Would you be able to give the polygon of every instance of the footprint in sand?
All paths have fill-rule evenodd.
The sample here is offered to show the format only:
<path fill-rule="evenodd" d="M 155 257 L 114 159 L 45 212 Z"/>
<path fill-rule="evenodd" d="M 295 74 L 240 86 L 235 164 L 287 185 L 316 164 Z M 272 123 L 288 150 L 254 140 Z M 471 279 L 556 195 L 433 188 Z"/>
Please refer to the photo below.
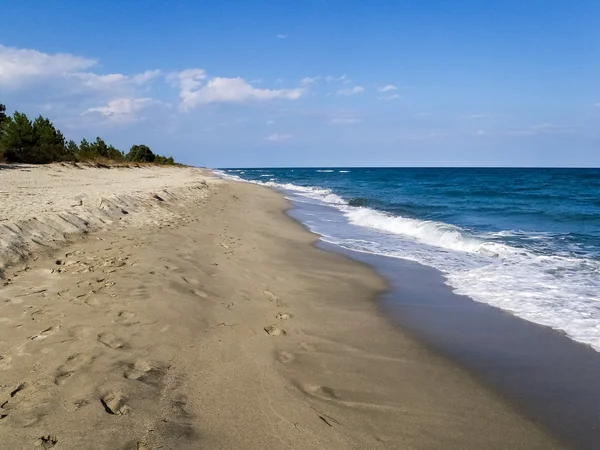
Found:
<path fill-rule="evenodd" d="M 275 302 L 276 306 L 280 307 L 284 307 L 285 305 L 279 298 L 278 296 L 268 289 L 263 291 L 263 293 L 268 300 L 272 302 Z"/>
<path fill-rule="evenodd" d="M 287 332 L 276 325 L 270 325 L 264 328 L 265 332 L 270 335 L 272 336 L 276 336 L 285 335 L 286 333 Z"/>
<path fill-rule="evenodd" d="M 54 326 L 46 329 L 42 331 L 38 334 L 30 337 L 29 339 L 35 341 L 46 339 L 48 337 L 58 332 L 60 328 L 60 326 Z"/>
<path fill-rule="evenodd" d="M 115 349 L 119 349 L 125 346 L 124 342 L 112 333 L 108 332 L 106 333 L 102 333 L 98 335 L 98 341 L 110 348 Z"/>
<path fill-rule="evenodd" d="M 295 359 L 293 354 L 287 351 L 279 351 L 281 352 L 276 352 L 276 359 L 280 362 L 284 364 L 286 364 L 290 363 Z"/>
<path fill-rule="evenodd" d="M 270 301 L 277 301 L 278 299 L 278 298 L 272 291 L 268 290 L 264 290 L 263 293 L 267 298 Z"/>
<path fill-rule="evenodd" d="M 24 383 L 19 384 L 14 390 L 10 392 L 10 396 L 11 398 L 14 397 L 20 392 L 24 390 L 28 387 L 28 384 L 26 382 L 22 382 Z"/>
<path fill-rule="evenodd" d="M 142 360 L 137 360 L 132 364 L 130 368 L 125 371 L 124 376 L 125 378 L 130 379 L 136 380 L 140 378 L 152 370 L 152 365 L 148 361 Z"/>
<path fill-rule="evenodd" d="M 97 307 L 101 305 L 101 304 L 100 300 L 94 297 L 90 298 L 88 298 L 85 300 L 84 301 L 87 305 L 93 307 Z"/>
<path fill-rule="evenodd" d="M 291 315 L 287 313 L 285 313 L 279 312 L 275 317 L 276 319 L 281 320 L 287 320 L 291 318 Z"/>
<path fill-rule="evenodd" d="M 90 335 L 93 329 L 92 327 L 85 325 L 77 325 L 72 327 L 71 327 L 68 332 L 70 336 L 71 336 L 78 339 L 84 338 Z"/>
<path fill-rule="evenodd" d="M 334 389 L 329 387 L 320 385 L 307 383 L 295 382 L 296 387 L 307 395 L 327 400 L 338 400 L 339 397 Z"/>
<path fill-rule="evenodd" d="M 100 397 L 100 401 L 106 412 L 113 415 L 124 415 L 130 412 L 131 408 L 126 404 L 126 400 L 124 396 L 120 391 L 115 390 L 111 390 L 106 392 Z"/>
<path fill-rule="evenodd" d="M 74 373 L 91 364 L 94 358 L 93 356 L 86 354 L 77 353 L 70 356 L 57 370 L 57 374 L 55 378 L 55 384 L 60 385 L 64 384 Z"/>
<path fill-rule="evenodd" d="M 41 437 L 36 440 L 35 446 L 44 449 L 48 449 L 54 447 L 58 441 L 58 439 L 53 435 L 46 435 Z"/>
<path fill-rule="evenodd" d="M 80 409 L 85 406 L 89 405 L 90 401 L 86 398 L 76 398 L 76 399 L 65 402 L 62 403 L 62 407 L 67 411 L 70 412 L 74 412 Z"/>
<path fill-rule="evenodd" d="M 299 344 L 301 349 L 307 352 L 316 352 L 317 350 L 317 348 L 312 344 L 303 342 Z"/>
<path fill-rule="evenodd" d="M 160 385 L 165 375 L 165 371 L 153 364 L 145 360 L 139 359 L 132 364 L 124 373 L 123 376 L 128 379 L 139 381 L 146 384 L 156 386 Z"/>
<path fill-rule="evenodd" d="M 204 299 L 208 298 L 208 294 L 205 291 L 198 289 L 192 291 L 194 294 L 201 298 L 205 298 Z"/>
<path fill-rule="evenodd" d="M 120 311 L 118 314 L 116 321 L 123 324 L 124 325 L 131 325 L 134 323 L 133 320 L 136 316 L 136 314 L 132 312 L 128 311 Z"/>
<path fill-rule="evenodd" d="M 42 308 L 31 313 L 31 319 L 39 322 L 46 318 L 46 315 L 49 313 L 49 309 L 45 308 Z"/>

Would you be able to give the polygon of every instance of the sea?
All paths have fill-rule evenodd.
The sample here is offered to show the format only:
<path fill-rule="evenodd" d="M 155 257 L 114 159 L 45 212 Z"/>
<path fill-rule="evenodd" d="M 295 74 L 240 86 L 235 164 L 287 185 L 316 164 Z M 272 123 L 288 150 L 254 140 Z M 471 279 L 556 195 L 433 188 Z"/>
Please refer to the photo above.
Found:
<path fill-rule="evenodd" d="M 442 168 L 353 168 L 253 168 L 221 169 L 217 171 L 221 176 L 272 187 L 284 193 L 299 213 L 294 215 L 324 241 L 349 250 L 411 260 L 438 270 L 443 274 L 446 283 L 454 292 L 503 310 L 528 321 L 547 326 L 565 333 L 570 338 L 600 351 L 600 169 Z"/>

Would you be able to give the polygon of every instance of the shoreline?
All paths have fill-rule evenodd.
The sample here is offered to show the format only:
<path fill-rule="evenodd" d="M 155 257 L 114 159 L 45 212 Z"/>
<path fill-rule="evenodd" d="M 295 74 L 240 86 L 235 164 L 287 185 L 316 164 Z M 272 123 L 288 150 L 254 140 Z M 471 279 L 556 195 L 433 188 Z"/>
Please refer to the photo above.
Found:
<path fill-rule="evenodd" d="M 365 265 L 385 279 L 390 287 L 378 298 L 384 314 L 403 331 L 435 353 L 458 365 L 566 444 L 574 448 L 595 449 L 600 436 L 596 421 L 600 391 L 597 381 L 600 376 L 600 354 L 590 346 L 573 340 L 561 331 L 529 321 L 486 303 L 478 302 L 467 296 L 454 293 L 439 270 L 411 260 L 352 250 L 319 239 L 317 247 L 342 255 Z M 304 222 L 325 207 L 292 202 L 288 214 L 312 232 Z"/>
<path fill-rule="evenodd" d="M 477 302 L 468 297 L 455 294 L 443 282 L 443 275 L 432 268 L 407 260 L 390 258 L 384 263 L 381 256 L 365 254 L 342 249 L 331 244 L 321 243 L 320 247 L 367 264 L 391 282 L 390 289 L 380 297 L 383 309 L 394 323 L 432 351 L 463 367 L 470 374 L 561 440 L 574 448 L 595 449 L 599 438 L 596 420 L 600 395 L 597 380 L 600 373 L 600 355 L 589 346 L 573 341 L 561 333 L 548 327 L 530 322 L 486 304 Z M 418 281 L 416 289 L 408 281 Z"/>
<path fill-rule="evenodd" d="M 340 448 L 474 448 L 563 448 L 559 443 L 459 367 L 436 355 L 395 326 L 381 311 L 376 297 L 386 288 L 384 280 L 365 265 L 314 246 L 318 238 L 285 213 L 289 205 L 282 195 L 266 188 L 228 181 L 211 187 L 195 208 L 173 207 L 178 217 L 162 227 L 112 228 L 74 239 L 70 245 L 9 269 L 11 283 L 0 290 L 0 349 L 3 380 L 0 437 L 12 448 L 28 448 L 35 443 L 56 440 L 59 448 L 196 448 L 200 443 L 210 448 Z"/>

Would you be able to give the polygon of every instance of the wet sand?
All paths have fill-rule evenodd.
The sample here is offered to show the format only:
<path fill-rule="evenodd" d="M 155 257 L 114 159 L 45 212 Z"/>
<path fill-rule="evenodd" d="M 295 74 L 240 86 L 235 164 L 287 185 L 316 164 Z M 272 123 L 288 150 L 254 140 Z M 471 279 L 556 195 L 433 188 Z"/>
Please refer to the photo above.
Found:
<path fill-rule="evenodd" d="M 33 254 L 25 264 L 8 267 L 0 294 L 0 440 L 5 448 L 116 449 L 261 449 L 268 448 L 321 449 L 541 449 L 563 448 L 552 437 L 477 379 L 396 327 L 383 313 L 376 298 L 388 287 L 369 267 L 314 246 L 316 238 L 284 213 L 288 206 L 282 196 L 266 188 L 240 183 L 207 184 L 197 195 L 162 206 L 161 220 L 141 226 L 107 226 L 84 237 L 71 237 L 69 244 Z M 144 214 L 142 206 L 130 215 Z"/>
<path fill-rule="evenodd" d="M 453 293 L 437 270 L 411 261 L 343 251 L 353 258 L 377 267 L 379 273 L 392 281 L 392 287 L 381 299 L 386 312 L 399 326 L 436 351 L 461 364 L 485 383 L 506 397 L 529 417 L 551 430 L 557 436 L 573 448 L 595 450 L 600 442 L 600 428 L 597 423 L 600 411 L 600 354 L 588 346 L 573 341 L 559 331 L 526 321 L 504 311 Z M 340 251 L 335 246 L 322 245 L 332 251 Z"/>

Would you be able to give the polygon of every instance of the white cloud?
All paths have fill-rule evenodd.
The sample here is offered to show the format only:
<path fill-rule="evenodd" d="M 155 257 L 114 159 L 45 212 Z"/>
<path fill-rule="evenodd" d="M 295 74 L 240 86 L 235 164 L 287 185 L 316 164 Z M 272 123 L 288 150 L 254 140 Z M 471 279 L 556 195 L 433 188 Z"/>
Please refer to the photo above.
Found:
<path fill-rule="evenodd" d="M 267 126 L 270 126 L 275 124 L 275 121 L 273 120 L 268 120 L 266 123 Z"/>
<path fill-rule="evenodd" d="M 208 77 L 203 69 L 188 69 L 179 73 L 171 74 L 168 78 L 171 82 L 179 86 L 180 90 L 181 106 L 184 110 L 189 110 L 201 105 L 213 103 L 232 103 L 250 101 L 260 101 L 276 99 L 296 100 L 303 94 L 303 89 L 257 89 L 240 77 L 232 78 L 215 77 L 205 81 Z"/>
<path fill-rule="evenodd" d="M 203 82 L 207 77 L 206 72 L 202 69 L 192 68 L 194 69 L 187 69 L 176 73 L 172 73 L 167 76 L 167 80 L 174 86 L 179 87 L 183 91 L 191 91 L 201 86 Z"/>
<path fill-rule="evenodd" d="M 142 110 L 153 106 L 163 104 L 160 102 L 150 98 L 121 98 L 119 99 L 111 100 L 104 106 L 90 108 L 84 112 L 87 113 L 97 113 L 108 118 L 118 120 L 135 120 L 135 114 Z"/>
<path fill-rule="evenodd" d="M 143 85 L 155 78 L 159 76 L 161 72 L 158 70 L 149 70 L 145 72 L 131 76 L 117 73 L 100 75 L 93 73 L 75 73 L 66 75 L 70 80 L 75 79 L 80 81 L 82 86 L 94 90 L 116 89 L 116 87 L 139 86 Z"/>
<path fill-rule="evenodd" d="M 289 36 L 286 34 L 277 34 L 276 37 L 278 39 L 285 39 Z"/>
<path fill-rule="evenodd" d="M 466 116 L 467 119 L 483 119 L 491 117 L 487 114 L 471 114 Z"/>
<path fill-rule="evenodd" d="M 359 94 L 364 92 L 365 91 L 364 87 L 360 86 L 352 86 L 354 87 L 346 88 L 342 89 L 337 92 L 338 95 L 347 96 L 349 96 Z"/>
<path fill-rule="evenodd" d="M 265 139 L 272 142 L 278 142 L 287 141 L 293 139 L 293 136 L 289 134 L 273 133 L 272 134 L 266 137 Z"/>
<path fill-rule="evenodd" d="M 398 89 L 399 88 L 394 85 L 390 84 L 378 88 L 377 90 L 384 95 L 379 96 L 378 99 L 387 101 L 392 100 L 399 99 L 400 95 L 394 92 L 398 90 Z"/>
<path fill-rule="evenodd" d="M 140 74 L 134 75 L 131 79 L 133 83 L 140 85 L 142 85 L 158 77 L 162 73 L 160 70 L 156 69 L 154 70 L 148 70 Z"/>
<path fill-rule="evenodd" d="M 0 45 L 0 85 L 9 88 L 18 88 L 28 85 L 33 85 L 43 81 L 54 80 L 54 84 L 62 82 L 61 88 L 66 91 L 77 92 L 88 90 L 116 89 L 117 87 L 140 86 L 146 84 L 161 73 L 157 70 L 151 70 L 131 76 L 118 73 L 106 74 L 99 74 L 84 70 L 98 65 L 96 60 L 64 53 L 50 54 L 28 49 L 19 49 Z"/>
<path fill-rule="evenodd" d="M 21 49 L 0 45 L 0 84 L 6 87 L 15 87 L 23 85 L 32 78 L 48 78 L 56 76 L 60 76 L 90 68 L 97 64 L 96 60 L 77 56 L 66 53 L 49 54 L 29 49 Z"/>
<path fill-rule="evenodd" d="M 345 74 L 338 77 L 332 76 L 327 76 L 324 78 L 326 82 L 331 83 L 340 82 L 338 83 L 349 84 L 352 80 Z"/>
<path fill-rule="evenodd" d="M 316 76 L 318 77 L 306 77 L 300 80 L 299 84 L 302 86 L 308 86 L 314 83 L 320 79 L 320 77 Z"/>
<path fill-rule="evenodd" d="M 596 107 L 600 107 L 600 101 L 599 103 L 595 103 L 594 106 Z"/>
<path fill-rule="evenodd" d="M 478 130 L 472 133 L 475 136 L 481 136 L 485 135 L 485 131 L 483 130 Z"/>

